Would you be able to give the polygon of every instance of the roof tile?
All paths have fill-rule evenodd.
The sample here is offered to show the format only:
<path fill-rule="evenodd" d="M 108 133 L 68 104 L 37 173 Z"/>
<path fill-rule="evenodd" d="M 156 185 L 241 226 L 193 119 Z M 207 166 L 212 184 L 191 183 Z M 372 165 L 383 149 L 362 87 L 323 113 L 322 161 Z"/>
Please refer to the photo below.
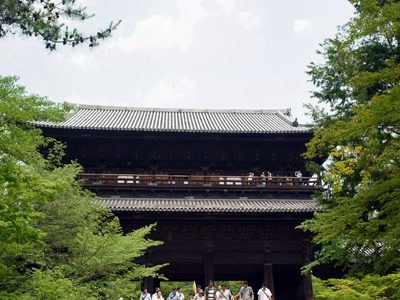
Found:
<path fill-rule="evenodd" d="M 168 109 L 131 108 L 104 106 L 100 106 L 78 105 L 73 113 L 64 121 L 59 123 L 43 122 L 36 122 L 37 126 L 45 127 L 75 129 L 114 130 L 141 131 L 184 132 L 223 133 L 303 133 L 309 130 L 305 127 L 301 126 L 295 127 L 292 123 L 289 110 L 212 110 Z"/>
<path fill-rule="evenodd" d="M 259 213 L 288 212 L 296 213 L 297 212 L 314 212 L 321 209 L 316 200 L 310 199 L 220 199 L 212 199 L 206 198 L 202 199 L 170 198 L 100 198 L 96 202 L 105 206 L 113 211 L 154 212 L 201 212 L 220 213 L 226 212 Z"/>

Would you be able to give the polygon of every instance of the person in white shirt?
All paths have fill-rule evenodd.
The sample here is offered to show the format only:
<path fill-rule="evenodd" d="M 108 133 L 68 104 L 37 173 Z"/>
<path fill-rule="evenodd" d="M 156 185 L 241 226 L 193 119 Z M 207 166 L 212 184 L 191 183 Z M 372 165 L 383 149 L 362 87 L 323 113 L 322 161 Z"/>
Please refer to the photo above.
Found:
<path fill-rule="evenodd" d="M 138 300 L 151 300 L 151 296 L 146 287 L 143 290 L 143 291 L 140 296 L 140 299 Z"/>
<path fill-rule="evenodd" d="M 177 290 L 176 296 L 177 294 L 177 300 L 184 300 L 185 296 L 184 295 L 181 287 L 178 287 Z"/>
<path fill-rule="evenodd" d="M 164 300 L 164 299 L 161 292 L 160 288 L 157 287 L 154 294 L 152 296 L 151 300 Z"/>
<path fill-rule="evenodd" d="M 197 293 L 195 297 L 195 300 L 205 300 L 204 293 L 202 290 L 201 292 Z"/>
<path fill-rule="evenodd" d="M 221 289 L 217 292 L 216 297 L 217 300 L 233 300 L 233 296 L 230 291 L 231 290 L 228 290 L 226 285 L 224 284 L 222 284 L 221 287 Z"/>
<path fill-rule="evenodd" d="M 202 289 L 201 286 L 202 285 L 197 285 L 196 289 L 196 293 L 195 291 L 190 298 L 190 300 L 201 300 L 197 298 L 199 298 L 199 293 L 203 293 L 203 297 L 204 299 L 204 294 Z"/>
<path fill-rule="evenodd" d="M 257 294 L 258 294 L 258 300 L 272 300 L 272 295 L 271 291 L 267 288 L 267 285 L 264 281 L 262 285 L 262 286 L 259 290 Z"/>

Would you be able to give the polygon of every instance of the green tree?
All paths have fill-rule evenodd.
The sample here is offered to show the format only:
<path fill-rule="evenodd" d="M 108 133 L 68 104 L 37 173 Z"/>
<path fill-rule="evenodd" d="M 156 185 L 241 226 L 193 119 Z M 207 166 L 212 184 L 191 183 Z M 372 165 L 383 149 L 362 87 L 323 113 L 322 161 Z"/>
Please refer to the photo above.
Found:
<path fill-rule="evenodd" d="M 306 271 L 320 263 L 334 262 L 343 267 L 352 274 L 366 274 L 370 273 L 385 274 L 393 272 L 400 267 L 400 108 L 400 1 L 352 0 L 356 14 L 346 25 L 342 27 L 336 37 L 325 41 L 320 52 L 325 60 L 322 64 L 311 63 L 308 72 L 317 88 L 314 95 L 324 107 L 310 107 L 315 123 L 315 134 L 308 146 L 306 157 L 310 159 L 329 158 L 320 171 L 327 188 L 319 197 L 325 209 L 311 220 L 304 222 L 301 227 L 314 233 L 314 242 L 320 246 L 320 250 L 315 261 L 307 266 Z"/>
<path fill-rule="evenodd" d="M 315 299 L 320 300 L 340 300 L 344 299 L 349 300 L 373 300 L 377 299 L 384 300 L 395 300 L 400 299 L 400 273 L 397 273 L 384 276 L 374 275 L 368 275 L 360 279 L 353 278 L 321 280 L 313 276 L 313 288 Z"/>
<path fill-rule="evenodd" d="M 95 204 L 96 200 L 95 196 L 81 188 L 76 176 L 81 167 L 74 163 L 64 165 L 60 163 L 63 152 L 63 145 L 52 139 L 43 137 L 40 130 L 31 125 L 33 121 L 60 121 L 69 110 L 68 106 L 53 103 L 45 98 L 28 94 L 23 87 L 17 85 L 17 78 L 0 76 L 0 299 L 100 299 L 108 297 L 115 298 L 131 294 L 132 281 L 148 276 L 156 276 L 162 266 L 145 267 L 135 263 L 135 259 L 143 255 L 147 248 L 159 245 L 160 242 L 146 239 L 154 225 L 141 228 L 126 235 L 122 234 L 118 219 L 102 206 Z"/>
<path fill-rule="evenodd" d="M 36 36 L 42 39 L 49 50 L 55 50 L 58 45 L 69 45 L 73 47 L 79 44 L 86 44 L 90 47 L 98 46 L 99 41 L 110 37 L 112 31 L 116 29 L 120 22 L 115 23 L 111 22 L 109 26 L 95 33 L 87 34 L 82 33 L 79 29 L 69 27 L 65 24 L 68 20 L 83 21 L 94 16 L 86 11 L 86 7 L 77 6 L 76 0 L 63 0 L 59 1 L 45 0 L 2 0 L 0 3 L 0 38 L 10 34 L 14 34 L 19 33 L 25 36 Z"/>

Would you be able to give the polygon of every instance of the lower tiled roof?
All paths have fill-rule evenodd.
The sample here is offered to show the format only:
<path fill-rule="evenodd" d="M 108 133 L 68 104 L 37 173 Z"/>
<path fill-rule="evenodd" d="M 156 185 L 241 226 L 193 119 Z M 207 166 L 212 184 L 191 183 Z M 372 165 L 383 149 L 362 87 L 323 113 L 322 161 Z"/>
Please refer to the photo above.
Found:
<path fill-rule="evenodd" d="M 248 213 L 295 212 L 312 212 L 320 210 L 316 200 L 308 199 L 245 199 L 241 198 L 231 199 L 215 199 L 205 198 L 203 199 L 175 198 L 100 198 L 97 203 L 105 206 L 113 211 L 151 212 L 202 212 L 219 213 L 223 212 Z"/>

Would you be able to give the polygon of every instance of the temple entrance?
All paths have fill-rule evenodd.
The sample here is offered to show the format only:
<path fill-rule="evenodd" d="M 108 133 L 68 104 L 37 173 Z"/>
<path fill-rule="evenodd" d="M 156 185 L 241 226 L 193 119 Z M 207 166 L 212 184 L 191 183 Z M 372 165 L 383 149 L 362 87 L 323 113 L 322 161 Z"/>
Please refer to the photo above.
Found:
<path fill-rule="evenodd" d="M 274 268 L 274 281 L 275 295 L 275 299 L 282 300 L 299 300 L 305 298 L 304 291 L 303 281 L 303 277 L 300 272 L 301 265 L 275 265 Z"/>
<path fill-rule="evenodd" d="M 259 265 L 228 264 L 224 265 L 220 265 L 216 264 L 214 271 L 215 286 L 225 283 L 229 285 L 233 295 L 237 295 L 243 280 L 246 280 L 253 289 L 255 294 L 255 300 L 257 300 L 257 292 L 261 286 L 263 281 L 266 281 L 268 288 L 274 293 L 274 300 L 301 300 L 305 299 L 304 280 L 306 279 L 300 274 L 301 265 L 273 265 L 273 283 L 271 283 L 265 280 L 264 267 Z M 199 266 L 184 265 L 176 268 L 172 266 L 167 267 L 163 272 L 171 281 L 162 281 L 154 280 L 147 283 L 150 290 L 160 286 L 163 293 L 164 297 L 168 296 L 172 288 L 182 287 L 187 300 L 191 298 L 189 296 L 192 291 L 193 281 L 204 289 L 208 282 L 204 280 L 204 274 L 200 271 L 203 269 Z M 186 273 L 175 273 L 174 269 L 186 270 Z"/>

